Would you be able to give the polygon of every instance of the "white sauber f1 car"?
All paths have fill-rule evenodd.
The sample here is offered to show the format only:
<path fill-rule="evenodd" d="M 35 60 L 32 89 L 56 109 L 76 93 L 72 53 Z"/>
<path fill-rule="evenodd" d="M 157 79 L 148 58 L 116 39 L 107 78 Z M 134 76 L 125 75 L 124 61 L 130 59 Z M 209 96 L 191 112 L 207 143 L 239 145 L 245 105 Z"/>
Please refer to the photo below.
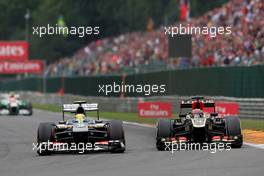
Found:
<path fill-rule="evenodd" d="M 12 94 L 3 95 L 1 99 L 0 100 L 0 115 L 25 115 L 30 116 L 33 114 L 33 110 L 32 105 L 30 102 L 24 101 L 19 98 L 19 95 L 11 93 Z"/>
<path fill-rule="evenodd" d="M 40 123 L 37 136 L 38 146 L 39 146 L 37 152 L 40 155 L 48 155 L 57 152 L 66 152 L 80 153 L 80 150 L 83 150 L 82 152 L 93 151 L 107 151 L 121 153 L 125 151 L 125 139 L 122 121 L 115 120 L 107 121 L 99 120 L 99 113 L 98 104 L 88 104 L 83 101 L 77 101 L 72 104 L 63 104 L 63 120 L 58 122 L 52 122 Z M 86 114 L 89 111 L 97 111 L 97 120 L 91 119 L 93 118 L 88 118 Z M 64 112 L 74 113 L 74 117 L 67 120 L 65 120 Z M 83 149 L 78 148 L 78 146 L 82 146 Z M 83 148 L 85 145 L 85 151 Z"/>

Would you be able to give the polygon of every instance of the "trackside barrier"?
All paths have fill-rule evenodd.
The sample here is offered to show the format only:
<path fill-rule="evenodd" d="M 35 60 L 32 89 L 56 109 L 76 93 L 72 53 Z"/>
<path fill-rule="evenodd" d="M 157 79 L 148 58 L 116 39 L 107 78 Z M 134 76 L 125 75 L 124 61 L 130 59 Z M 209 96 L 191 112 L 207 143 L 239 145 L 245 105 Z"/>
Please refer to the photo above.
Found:
<path fill-rule="evenodd" d="M 47 104 L 53 104 L 60 105 L 66 103 L 72 102 L 76 100 L 85 100 L 89 103 L 99 103 L 99 109 L 103 111 L 116 112 L 137 112 L 137 105 L 139 101 L 159 101 L 172 102 L 174 114 L 175 113 L 179 112 L 179 101 L 187 97 L 177 96 L 162 96 L 138 98 L 134 97 L 118 98 L 120 97 L 96 97 L 66 94 L 63 96 L 56 94 L 51 93 L 45 94 L 40 93 L 36 92 L 20 92 L 21 97 L 30 101 L 34 103 Z M 209 97 L 219 101 L 224 101 L 237 102 L 239 105 L 239 114 L 240 118 L 257 119 L 264 119 L 264 98 L 241 98 L 227 97 L 217 96 L 213 97 Z"/>

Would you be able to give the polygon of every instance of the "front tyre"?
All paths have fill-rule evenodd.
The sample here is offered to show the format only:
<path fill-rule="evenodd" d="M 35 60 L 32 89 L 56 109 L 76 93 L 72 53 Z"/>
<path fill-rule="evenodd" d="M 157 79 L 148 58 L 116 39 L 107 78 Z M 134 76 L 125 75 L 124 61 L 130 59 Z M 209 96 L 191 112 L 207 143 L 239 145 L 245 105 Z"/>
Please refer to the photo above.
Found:
<path fill-rule="evenodd" d="M 38 129 L 37 139 L 38 145 L 41 149 L 40 151 L 38 148 L 37 153 L 41 156 L 50 155 L 51 153 L 52 152 L 48 150 L 47 145 L 44 144 L 46 143 L 55 141 L 54 140 L 55 124 L 53 123 L 40 123 Z"/>
<path fill-rule="evenodd" d="M 111 120 L 113 121 L 109 121 L 108 128 L 108 133 L 109 141 L 120 141 L 119 143 L 111 142 L 110 147 L 110 152 L 115 153 L 123 153 L 125 150 L 125 137 L 124 132 L 123 125 L 122 121 L 116 120 Z"/>
<path fill-rule="evenodd" d="M 157 124 L 157 131 L 156 144 L 156 148 L 161 151 L 165 149 L 165 145 L 164 141 L 161 140 L 168 138 L 172 136 L 171 132 L 172 130 L 172 121 L 168 119 L 159 119 L 158 123 Z"/>
<path fill-rule="evenodd" d="M 241 130 L 240 119 L 236 116 L 227 116 L 226 118 L 225 116 L 226 124 L 226 133 L 228 137 L 235 140 L 235 141 L 231 143 L 231 147 L 234 148 L 241 148 L 243 144 L 243 136 Z"/>

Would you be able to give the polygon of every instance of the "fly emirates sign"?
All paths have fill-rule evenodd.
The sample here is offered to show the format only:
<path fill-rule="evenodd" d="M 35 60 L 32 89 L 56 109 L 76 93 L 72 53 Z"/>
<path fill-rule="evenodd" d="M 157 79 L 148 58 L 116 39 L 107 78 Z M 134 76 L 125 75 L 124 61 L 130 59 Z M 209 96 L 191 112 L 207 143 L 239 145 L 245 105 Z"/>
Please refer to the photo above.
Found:
<path fill-rule="evenodd" d="M 7 61 L 5 60 L 12 61 L 23 61 L 28 60 L 28 43 L 24 41 L 10 41 L 6 42 L 4 41 L 0 41 L 0 61 Z"/>
<path fill-rule="evenodd" d="M 164 117 L 164 118 L 168 117 L 172 117 L 172 104 L 167 102 L 139 102 L 138 105 L 138 115 L 141 117 L 146 117 L 159 118 Z"/>
<path fill-rule="evenodd" d="M 34 73 L 39 74 L 43 73 L 44 66 L 43 61 L 39 60 L 34 60 L 30 61 L 26 61 L 16 62 L 12 62 L 0 61 L 0 74 L 12 74 L 29 73 Z"/>

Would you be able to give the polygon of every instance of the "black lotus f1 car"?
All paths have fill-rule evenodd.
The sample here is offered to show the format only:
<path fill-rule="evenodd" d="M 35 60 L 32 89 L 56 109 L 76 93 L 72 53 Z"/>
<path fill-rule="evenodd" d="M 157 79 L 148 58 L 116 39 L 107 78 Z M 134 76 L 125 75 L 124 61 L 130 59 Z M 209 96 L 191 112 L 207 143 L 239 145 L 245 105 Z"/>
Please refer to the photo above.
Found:
<path fill-rule="evenodd" d="M 99 120 L 99 113 L 98 104 L 88 104 L 83 101 L 77 101 L 72 104 L 63 104 L 63 120 L 56 123 L 51 122 L 44 123 L 40 123 L 38 130 L 37 138 L 38 144 L 38 148 L 37 153 L 40 155 L 47 155 L 56 152 L 67 152 L 71 151 L 74 153 L 81 153 L 89 151 L 98 151 L 102 150 L 107 151 L 121 153 L 125 151 L 125 139 L 123 126 L 122 121 L 114 120 L 109 121 Z M 97 111 L 97 120 L 92 119 L 87 117 L 86 112 L 89 111 Z M 74 117 L 67 120 L 65 120 L 64 112 L 74 113 Z"/>
<path fill-rule="evenodd" d="M 236 116 L 227 116 L 223 117 L 219 115 L 215 112 L 215 104 L 214 100 L 206 99 L 203 97 L 194 97 L 189 99 L 181 101 L 180 104 L 180 108 L 179 119 L 160 119 L 157 124 L 156 146 L 158 150 L 165 150 L 165 142 L 188 143 L 209 143 L 218 142 L 229 143 L 231 147 L 240 148 L 243 143 L 243 137 L 241 132 L 240 119 Z M 212 113 L 206 113 L 203 109 L 206 108 L 213 108 Z"/>

